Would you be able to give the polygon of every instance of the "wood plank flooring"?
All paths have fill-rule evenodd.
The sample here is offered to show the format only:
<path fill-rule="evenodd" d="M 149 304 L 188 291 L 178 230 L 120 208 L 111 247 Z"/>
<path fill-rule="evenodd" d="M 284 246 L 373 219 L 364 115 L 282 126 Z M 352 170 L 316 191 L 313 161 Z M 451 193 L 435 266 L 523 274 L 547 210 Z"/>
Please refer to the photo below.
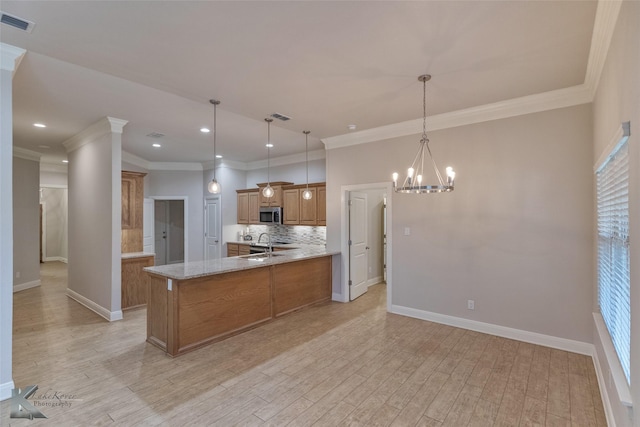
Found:
<path fill-rule="evenodd" d="M 64 426 L 110 425 L 228 426 L 607 426 L 593 364 L 589 357 L 387 313 L 385 309 L 386 285 L 374 285 L 367 294 L 350 304 L 330 303 L 308 308 L 248 332 L 173 359 L 146 342 L 146 309 L 127 310 L 123 321 L 109 323 L 64 295 L 67 277 L 64 263 L 45 263 L 42 268 L 42 286 L 14 294 L 14 380 L 17 386 L 39 385 L 34 401 L 49 419 L 43 420 L 9 419 L 9 401 L 1 402 L 0 425 L 23 426 L 49 425 Z"/>

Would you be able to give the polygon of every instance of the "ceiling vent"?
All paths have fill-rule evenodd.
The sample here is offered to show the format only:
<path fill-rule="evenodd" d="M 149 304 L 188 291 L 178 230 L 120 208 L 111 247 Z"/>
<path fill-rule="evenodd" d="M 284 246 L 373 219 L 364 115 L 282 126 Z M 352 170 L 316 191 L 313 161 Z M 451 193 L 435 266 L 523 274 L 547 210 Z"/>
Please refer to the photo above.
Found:
<path fill-rule="evenodd" d="M 147 136 L 153 138 L 160 138 L 165 136 L 166 135 L 156 132 L 152 132 L 146 135 Z"/>
<path fill-rule="evenodd" d="M 271 114 L 271 117 L 278 119 L 282 121 L 287 121 L 291 119 L 291 118 L 285 115 L 278 113 L 275 113 Z"/>
<path fill-rule="evenodd" d="M 0 22 L 2 23 L 19 29 L 31 33 L 35 24 L 35 23 L 22 19 L 4 12 L 0 12 L 1 17 L 0 18 Z"/>

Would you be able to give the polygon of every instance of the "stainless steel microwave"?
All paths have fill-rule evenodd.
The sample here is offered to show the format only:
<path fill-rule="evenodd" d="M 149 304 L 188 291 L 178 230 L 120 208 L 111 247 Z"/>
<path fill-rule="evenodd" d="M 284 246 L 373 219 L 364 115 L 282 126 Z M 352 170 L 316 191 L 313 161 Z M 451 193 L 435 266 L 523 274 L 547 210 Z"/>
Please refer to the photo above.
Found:
<path fill-rule="evenodd" d="M 261 207 L 259 211 L 259 220 L 261 224 L 282 224 L 282 207 Z"/>

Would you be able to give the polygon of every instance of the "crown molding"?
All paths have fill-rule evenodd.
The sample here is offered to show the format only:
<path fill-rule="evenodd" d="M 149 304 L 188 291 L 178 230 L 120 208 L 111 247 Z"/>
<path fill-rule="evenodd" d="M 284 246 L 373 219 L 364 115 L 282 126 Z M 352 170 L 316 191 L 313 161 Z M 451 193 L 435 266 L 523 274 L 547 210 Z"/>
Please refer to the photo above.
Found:
<path fill-rule="evenodd" d="M 12 71 L 14 75 L 18 67 L 27 50 L 20 48 L 4 43 L 0 43 L 0 69 L 10 71 Z"/>
<path fill-rule="evenodd" d="M 589 89 L 592 95 L 592 100 L 595 95 L 605 63 L 621 7 L 623 1 L 600 0 L 598 2 L 592 35 L 591 44 L 585 80 L 585 84 Z"/>
<path fill-rule="evenodd" d="M 593 98 L 588 87 L 583 84 L 580 85 L 539 94 L 530 95 L 513 99 L 431 116 L 427 117 L 427 130 L 432 131 L 485 122 L 583 104 L 591 102 Z M 422 118 L 366 130 L 322 139 L 327 150 L 335 149 L 393 138 L 418 134 L 422 132 Z"/>
<path fill-rule="evenodd" d="M 177 162 L 149 162 L 149 170 L 170 171 L 202 171 L 203 167 L 201 163 Z"/>
<path fill-rule="evenodd" d="M 43 159 L 40 163 L 40 172 L 48 172 L 68 174 L 68 167 L 64 164 L 55 163 L 49 162 Z"/>
<path fill-rule="evenodd" d="M 13 149 L 13 157 L 16 157 L 27 160 L 39 162 L 42 156 L 42 154 L 34 151 L 14 146 Z"/>
<path fill-rule="evenodd" d="M 428 130 L 433 131 L 506 118 L 589 103 L 593 101 L 605 63 L 622 3 L 617 0 L 598 0 L 587 67 L 584 83 L 580 85 L 480 106 L 427 117 Z M 327 150 L 345 147 L 404 136 L 422 133 L 422 119 L 416 119 L 395 124 L 322 139 Z"/>
<path fill-rule="evenodd" d="M 122 154 L 121 161 L 129 163 L 145 169 L 149 171 L 151 162 L 147 161 L 147 160 L 123 150 L 122 149 Z"/>
<path fill-rule="evenodd" d="M 270 166 L 281 166 L 299 163 L 307 161 L 306 160 L 305 152 L 296 154 L 274 158 L 270 159 Z M 309 161 L 326 159 L 326 150 L 315 150 L 308 153 Z M 261 160 L 259 161 L 251 162 L 247 163 L 247 170 L 254 170 L 267 168 L 267 160 Z"/>
<path fill-rule="evenodd" d="M 124 126 L 128 123 L 128 121 L 110 117 L 106 117 L 101 119 L 82 131 L 62 143 L 68 153 L 69 152 L 76 150 L 82 146 L 100 137 L 110 133 L 116 133 L 121 134 Z"/>
<path fill-rule="evenodd" d="M 237 161 L 222 159 L 215 162 L 218 169 L 224 168 L 247 171 L 248 170 L 247 163 Z M 210 170 L 214 168 L 214 161 L 209 161 L 207 162 L 203 162 L 202 165 L 203 170 Z"/>

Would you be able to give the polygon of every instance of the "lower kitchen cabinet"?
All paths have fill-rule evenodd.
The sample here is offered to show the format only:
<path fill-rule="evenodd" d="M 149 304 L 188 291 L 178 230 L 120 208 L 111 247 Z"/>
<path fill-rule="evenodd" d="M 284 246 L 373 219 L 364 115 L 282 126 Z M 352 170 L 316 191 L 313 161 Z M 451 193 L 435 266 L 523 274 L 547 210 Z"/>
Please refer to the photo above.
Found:
<path fill-rule="evenodd" d="M 146 305 L 147 301 L 148 289 L 150 278 L 143 270 L 144 267 L 152 266 L 155 264 L 153 254 L 148 256 L 125 258 L 121 259 L 121 308 L 124 310 Z"/>

